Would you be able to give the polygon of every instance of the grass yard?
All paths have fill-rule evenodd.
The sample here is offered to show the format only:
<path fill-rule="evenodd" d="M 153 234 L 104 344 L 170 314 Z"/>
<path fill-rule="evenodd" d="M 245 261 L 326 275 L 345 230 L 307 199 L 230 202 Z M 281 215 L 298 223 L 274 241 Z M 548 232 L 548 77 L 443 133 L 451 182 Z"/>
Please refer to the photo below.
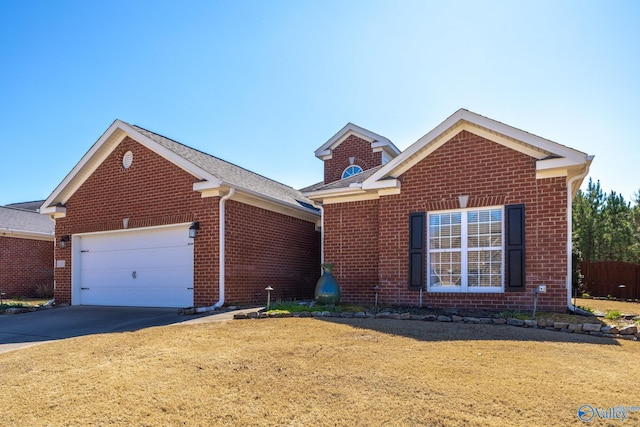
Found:
<path fill-rule="evenodd" d="M 436 322 L 357 319 L 282 318 L 220 322 L 150 328 L 135 332 L 79 337 L 0 354 L 3 382 L 0 400 L 1 424 L 27 426 L 95 425 L 146 426 L 192 425 L 246 425 L 341 426 L 406 425 L 443 426 L 584 425 L 575 415 L 580 404 L 590 404 L 597 407 L 640 406 L 639 375 L 640 343 L 579 335 L 494 325 L 459 325 Z M 635 412 L 624 425 L 639 425 L 640 412 Z"/>
<path fill-rule="evenodd" d="M 640 303 L 622 301 L 578 298 L 576 304 L 577 306 L 588 307 L 596 311 L 603 313 L 612 310 L 617 310 L 621 313 L 626 314 L 631 314 L 640 315 Z"/>

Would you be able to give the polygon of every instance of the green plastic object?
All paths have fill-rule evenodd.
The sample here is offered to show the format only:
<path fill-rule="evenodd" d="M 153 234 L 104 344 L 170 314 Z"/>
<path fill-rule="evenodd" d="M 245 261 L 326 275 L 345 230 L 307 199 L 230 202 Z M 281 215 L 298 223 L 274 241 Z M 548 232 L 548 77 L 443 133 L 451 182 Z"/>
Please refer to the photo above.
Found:
<path fill-rule="evenodd" d="M 341 294 L 339 285 L 332 272 L 334 265 L 333 263 L 322 263 L 323 273 L 316 284 L 315 293 L 315 297 L 316 303 L 326 305 L 336 305 L 339 303 Z"/>

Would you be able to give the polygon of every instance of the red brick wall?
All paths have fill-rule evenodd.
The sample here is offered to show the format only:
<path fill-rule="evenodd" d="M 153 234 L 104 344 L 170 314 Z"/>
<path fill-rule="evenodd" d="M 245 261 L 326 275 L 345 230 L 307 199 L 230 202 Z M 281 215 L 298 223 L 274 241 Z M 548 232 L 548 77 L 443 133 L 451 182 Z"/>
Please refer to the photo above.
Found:
<path fill-rule="evenodd" d="M 378 237 L 379 223 L 379 209 L 377 200 L 345 203 L 341 204 L 330 204 L 325 206 L 325 262 L 334 263 L 333 273 L 341 287 L 342 301 L 365 302 L 373 301 L 375 294 L 374 287 L 379 283 L 378 270 L 380 253 L 378 247 L 380 242 L 385 248 L 386 242 L 379 241 Z"/>
<path fill-rule="evenodd" d="M 320 275 L 320 232 L 315 230 L 315 224 L 231 200 L 227 202 L 225 212 L 226 235 L 225 250 L 226 279 L 225 298 L 228 304 L 243 302 L 266 304 L 266 286 L 272 286 L 272 299 L 313 299 L 315 285 Z"/>
<path fill-rule="evenodd" d="M 324 161 L 324 183 L 327 184 L 341 179 L 343 171 L 350 165 L 349 158 L 355 156 L 354 164 L 359 166 L 366 170 L 380 165 L 382 161 L 382 152 L 376 152 L 374 153 L 370 143 L 354 135 L 350 135 L 339 145 L 332 151 L 332 159 Z"/>
<path fill-rule="evenodd" d="M 466 194 L 470 196 L 468 207 L 476 207 L 524 203 L 526 207 L 526 292 L 493 294 L 423 293 L 423 306 L 530 310 L 533 305 L 533 288 L 541 283 L 547 285 L 547 293 L 539 296 L 538 308 L 544 310 L 564 310 L 566 306 L 566 178 L 535 179 L 535 159 L 467 132 L 463 131 L 401 176 L 402 187 L 400 195 L 381 197 L 378 202 L 379 208 L 378 225 L 368 224 L 379 229 L 379 249 L 378 282 L 381 287 L 380 299 L 384 303 L 398 305 L 419 305 L 419 291 L 408 291 L 408 215 L 412 212 L 423 212 L 458 208 L 458 195 Z M 361 265 L 344 258 L 342 282 L 356 288 L 345 292 L 345 297 L 354 293 L 366 293 L 372 285 L 369 280 L 358 280 L 352 270 L 361 269 Z M 363 212 L 357 203 L 344 203 L 340 212 L 344 219 L 361 217 Z M 335 242 L 325 241 L 325 258 L 341 258 Z M 328 239 L 337 239 L 327 226 Z M 334 215 L 338 208 L 324 211 Z M 328 223 L 333 224 L 335 217 Z"/>
<path fill-rule="evenodd" d="M 202 198 L 199 192 L 193 192 L 194 177 L 155 153 L 127 137 L 81 186 L 66 203 L 67 216 L 56 221 L 56 242 L 62 235 L 122 229 L 122 218 L 129 218 L 129 228 L 145 227 L 197 221 L 201 224 L 194 242 L 194 305 L 199 306 L 211 305 L 219 300 L 218 262 L 219 256 L 218 217 L 219 197 Z M 56 299 L 61 302 L 71 302 L 71 244 L 64 249 L 56 248 L 55 259 L 67 261 L 65 268 L 55 268 L 56 290 Z M 227 295 L 237 295 L 237 303 L 253 303 L 256 298 L 244 299 L 248 294 L 232 288 L 236 286 L 246 286 L 243 281 L 232 281 L 226 288 Z M 129 150 L 133 152 L 133 163 L 129 169 L 124 169 L 121 162 L 123 155 Z M 236 220 L 232 212 L 227 214 L 228 222 Z M 227 202 L 227 207 L 234 206 L 234 202 Z M 248 205 L 238 205 L 244 208 L 251 209 Z M 294 233 L 290 229 L 282 233 Z"/>
<path fill-rule="evenodd" d="M 54 242 L 37 240 L 0 236 L 0 292 L 6 293 L 7 297 L 21 296 L 32 297 L 36 296 L 35 290 L 37 285 L 51 285 L 53 281 L 53 260 Z"/>

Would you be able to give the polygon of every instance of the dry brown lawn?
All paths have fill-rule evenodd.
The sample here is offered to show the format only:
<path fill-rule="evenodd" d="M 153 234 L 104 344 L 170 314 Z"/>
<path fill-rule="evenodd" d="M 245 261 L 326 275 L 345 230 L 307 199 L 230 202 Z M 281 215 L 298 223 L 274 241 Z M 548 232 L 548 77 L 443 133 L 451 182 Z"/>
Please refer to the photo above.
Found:
<path fill-rule="evenodd" d="M 640 343 L 556 332 L 494 325 L 468 325 L 399 320 L 286 318 L 234 321 L 160 327 L 133 332 L 80 337 L 0 354 L 3 384 L 0 393 L 1 425 L 48 426 L 73 425 L 123 426 L 226 425 L 359 426 L 509 426 L 520 425 L 535 426 L 584 425 L 575 414 L 582 403 L 602 407 L 640 405 L 640 392 L 638 388 Z M 609 425 L 639 425 L 640 411 L 625 422 L 613 421 Z"/>
<path fill-rule="evenodd" d="M 600 312 L 605 313 L 610 310 L 617 310 L 621 313 L 626 314 L 631 314 L 640 315 L 640 303 L 611 300 L 602 300 L 578 298 L 576 304 L 578 306 L 588 307 Z"/>

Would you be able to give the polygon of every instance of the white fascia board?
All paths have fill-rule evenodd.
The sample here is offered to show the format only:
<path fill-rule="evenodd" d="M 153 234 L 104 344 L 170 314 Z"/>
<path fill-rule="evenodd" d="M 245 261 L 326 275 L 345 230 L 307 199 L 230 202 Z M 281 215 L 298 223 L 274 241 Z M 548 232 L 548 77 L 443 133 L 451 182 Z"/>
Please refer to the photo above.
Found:
<path fill-rule="evenodd" d="M 321 200 L 326 197 L 334 197 L 341 196 L 363 194 L 367 192 L 363 190 L 362 191 L 361 186 L 356 186 L 352 187 L 346 187 L 330 189 L 311 192 L 303 194 L 308 198 L 314 200 Z"/>
<path fill-rule="evenodd" d="M 462 109 L 457 111 L 454 116 L 460 113 L 460 118 L 469 122 L 514 139 L 533 146 L 537 148 L 554 154 L 560 157 L 566 157 L 578 161 L 587 154 L 549 140 L 532 134 L 505 124 L 471 112 L 467 110 Z"/>
<path fill-rule="evenodd" d="M 394 188 L 400 188 L 400 181 L 396 179 L 383 179 L 385 180 L 372 181 L 366 180 L 362 185 L 363 190 L 376 190 Z"/>
<path fill-rule="evenodd" d="M 397 177 L 403 173 L 461 131 L 465 130 L 540 160 L 552 154 L 565 158 L 574 164 L 583 164 L 587 155 L 581 152 L 509 126 L 461 108 L 409 147 L 397 157 L 393 159 L 365 181 L 365 186 L 383 178 L 387 176 Z"/>
<path fill-rule="evenodd" d="M 540 160 L 536 161 L 536 170 L 541 171 L 560 168 L 568 168 L 570 167 L 584 165 L 586 161 L 587 156 L 585 155 L 581 162 L 576 162 L 572 159 L 564 158 L 556 158 Z"/>
<path fill-rule="evenodd" d="M 51 217 L 53 219 L 64 218 L 66 215 L 66 207 L 62 206 L 49 206 L 45 207 L 44 203 L 43 206 L 39 209 L 39 213 L 43 215 L 47 215 Z"/>
<path fill-rule="evenodd" d="M 162 146 L 139 132 L 134 128 L 119 120 L 115 120 L 112 124 L 82 158 L 43 204 L 41 209 L 43 214 L 58 214 L 58 212 L 49 212 L 58 204 L 65 204 L 71 196 L 102 163 L 124 139 L 128 135 L 137 142 L 171 162 L 192 175 L 198 179 L 214 182 L 219 181 L 216 177 L 210 174 L 168 149 Z"/>
<path fill-rule="evenodd" d="M 231 200 L 235 200 L 240 202 L 267 210 L 304 220 L 315 224 L 320 217 L 320 212 L 301 206 L 296 206 L 273 197 L 242 188 L 235 187 L 235 193 Z M 231 186 L 224 186 L 231 189 Z"/>
<path fill-rule="evenodd" d="M 5 237 L 17 238 L 33 240 L 48 241 L 55 242 L 55 235 L 52 233 L 46 233 L 23 230 L 4 229 L 0 229 L 0 236 Z"/>
<path fill-rule="evenodd" d="M 374 150 L 384 147 L 389 147 L 389 150 L 397 155 L 401 151 L 387 138 L 351 123 L 348 123 L 340 130 L 320 147 L 315 152 L 316 157 L 325 160 L 330 159 L 332 150 L 350 136 L 355 135 L 364 140 L 370 143 Z"/>
<path fill-rule="evenodd" d="M 101 162 L 90 162 L 98 155 L 102 160 L 107 157 L 126 136 L 119 127 L 120 120 L 115 120 L 111 125 L 93 145 L 88 151 L 55 189 L 42 205 L 41 210 L 45 210 L 59 203 L 63 204 L 69 199 L 67 193 L 73 194 L 79 185 L 77 181 L 84 181 L 97 167 Z M 87 174 L 86 168 L 91 169 Z M 106 155 L 102 153 L 106 151 Z"/>

